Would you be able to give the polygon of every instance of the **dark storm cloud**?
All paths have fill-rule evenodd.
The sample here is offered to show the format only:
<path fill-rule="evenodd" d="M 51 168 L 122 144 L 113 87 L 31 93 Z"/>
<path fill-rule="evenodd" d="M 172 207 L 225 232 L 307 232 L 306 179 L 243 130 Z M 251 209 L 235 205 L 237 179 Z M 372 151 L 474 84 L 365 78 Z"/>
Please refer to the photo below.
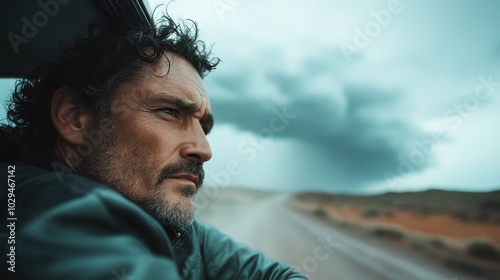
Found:
<path fill-rule="evenodd" d="M 335 72 L 334 67 L 322 66 L 321 71 L 304 71 L 294 74 L 285 71 L 271 71 L 264 73 L 268 83 L 272 83 L 285 98 L 274 98 L 272 93 L 267 99 L 262 93 L 258 95 L 251 91 L 260 88 L 255 84 L 247 88 L 239 85 L 252 85 L 251 77 L 228 75 L 216 76 L 214 83 L 220 87 L 235 94 L 228 97 L 212 98 L 212 108 L 218 123 L 229 123 L 241 130 L 248 131 L 265 136 L 265 130 L 270 127 L 270 121 L 278 115 L 288 115 L 293 116 L 282 130 L 272 135 L 277 138 L 292 138 L 309 144 L 330 160 L 332 167 L 359 181 L 374 181 L 384 179 L 384 172 L 396 170 L 399 163 L 399 156 L 404 156 L 411 150 L 413 141 L 425 136 L 415 128 L 400 106 L 399 100 L 403 93 L 395 89 L 388 90 L 366 85 L 343 85 L 339 87 L 332 86 L 340 82 L 331 83 L 325 82 L 323 77 L 318 84 L 313 84 L 317 76 L 324 76 L 334 80 L 337 75 L 325 71 Z M 417 169 L 426 167 L 422 165 Z"/>

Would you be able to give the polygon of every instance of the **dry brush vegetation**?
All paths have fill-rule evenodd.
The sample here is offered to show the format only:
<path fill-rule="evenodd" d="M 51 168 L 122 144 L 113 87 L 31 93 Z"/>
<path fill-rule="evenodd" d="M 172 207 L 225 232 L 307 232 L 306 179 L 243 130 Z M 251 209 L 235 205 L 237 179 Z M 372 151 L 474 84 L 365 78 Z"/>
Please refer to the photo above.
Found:
<path fill-rule="evenodd" d="M 486 193 L 456 192 L 436 190 L 430 190 L 422 192 L 390 193 L 368 196 L 358 196 L 318 193 L 304 193 L 296 194 L 288 203 L 292 207 L 309 213 L 314 216 L 347 229 L 378 237 L 407 247 L 414 251 L 437 259 L 449 267 L 477 275 L 500 275 L 500 235 L 496 241 L 484 236 L 493 236 L 500 231 L 500 191 Z M 430 232 L 423 224 L 421 231 L 415 230 L 419 228 L 418 224 L 407 227 L 395 224 L 391 224 L 391 220 L 403 217 L 419 217 L 414 223 L 424 222 L 435 216 L 445 217 L 449 220 L 455 220 L 454 225 L 463 225 L 456 230 L 468 227 L 477 227 L 478 235 L 459 239 L 451 235 Z M 443 232 L 454 230 L 449 228 L 436 229 Z M 480 226 L 489 226 L 482 233 Z M 492 233 L 491 228 L 497 230 Z M 442 227 L 448 226 L 443 223 Z"/>

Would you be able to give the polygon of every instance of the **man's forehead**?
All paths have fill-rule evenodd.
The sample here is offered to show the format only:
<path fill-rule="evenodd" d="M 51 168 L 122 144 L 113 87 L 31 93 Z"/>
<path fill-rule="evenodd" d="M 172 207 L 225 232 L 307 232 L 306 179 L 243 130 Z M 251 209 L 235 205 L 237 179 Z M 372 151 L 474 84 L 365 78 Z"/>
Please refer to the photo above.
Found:
<path fill-rule="evenodd" d="M 144 84 L 148 89 L 143 92 L 151 97 L 158 98 L 177 98 L 184 99 L 188 102 L 196 103 L 199 107 L 203 103 L 209 106 L 210 102 L 204 86 L 203 81 L 195 68 L 185 59 L 177 55 L 166 52 L 164 56 L 157 63 L 144 65 L 143 74 Z"/>

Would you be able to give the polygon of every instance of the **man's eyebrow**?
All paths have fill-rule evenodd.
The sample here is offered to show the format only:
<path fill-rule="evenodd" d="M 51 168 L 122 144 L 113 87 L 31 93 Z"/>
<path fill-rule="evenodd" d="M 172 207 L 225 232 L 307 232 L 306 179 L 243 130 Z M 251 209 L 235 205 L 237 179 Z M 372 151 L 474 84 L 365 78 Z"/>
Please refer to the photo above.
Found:
<path fill-rule="evenodd" d="M 162 95 L 160 96 L 155 96 L 153 99 L 154 104 L 160 103 L 165 104 L 170 104 L 174 105 L 180 110 L 185 111 L 191 113 L 195 112 L 198 108 L 198 107 L 195 102 L 191 102 L 187 100 L 176 97 Z"/>

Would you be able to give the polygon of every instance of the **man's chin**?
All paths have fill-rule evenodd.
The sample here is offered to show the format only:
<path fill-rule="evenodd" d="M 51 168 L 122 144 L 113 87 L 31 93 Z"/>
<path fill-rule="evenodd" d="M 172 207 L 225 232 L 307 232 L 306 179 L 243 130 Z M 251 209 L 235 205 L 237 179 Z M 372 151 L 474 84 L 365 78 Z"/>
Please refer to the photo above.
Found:
<path fill-rule="evenodd" d="M 181 198 L 181 201 L 174 203 L 170 202 L 166 202 L 160 203 L 157 201 L 145 201 L 137 202 L 138 205 L 164 226 L 183 227 L 191 225 L 193 223 L 195 215 L 194 196 L 192 197 L 185 197 Z"/>

